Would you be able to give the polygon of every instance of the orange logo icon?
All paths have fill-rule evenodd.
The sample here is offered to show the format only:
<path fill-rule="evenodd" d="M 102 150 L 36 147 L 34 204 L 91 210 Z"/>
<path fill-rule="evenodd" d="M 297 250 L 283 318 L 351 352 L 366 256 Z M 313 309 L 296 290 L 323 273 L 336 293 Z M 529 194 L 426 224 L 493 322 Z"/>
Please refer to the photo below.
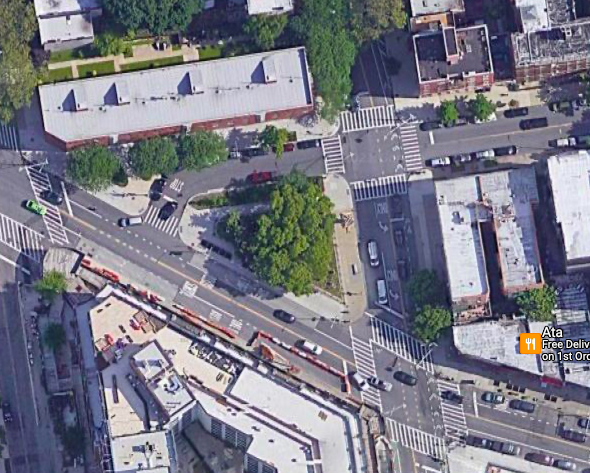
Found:
<path fill-rule="evenodd" d="M 542 345 L 541 337 L 541 333 L 521 333 L 520 338 L 520 354 L 540 354 Z"/>

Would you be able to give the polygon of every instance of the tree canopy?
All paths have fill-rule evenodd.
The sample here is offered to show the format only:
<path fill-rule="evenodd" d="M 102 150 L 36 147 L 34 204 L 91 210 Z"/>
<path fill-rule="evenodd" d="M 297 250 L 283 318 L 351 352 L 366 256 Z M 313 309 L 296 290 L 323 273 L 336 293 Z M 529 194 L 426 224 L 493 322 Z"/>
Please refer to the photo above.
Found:
<path fill-rule="evenodd" d="M 441 307 L 437 307 L 429 305 L 425 305 L 418 311 L 414 315 L 412 321 L 412 330 L 415 336 L 426 343 L 435 342 L 440 336 L 443 330 L 444 330 L 452 325 L 452 314 L 448 309 Z"/>
<path fill-rule="evenodd" d="M 65 330 L 63 326 L 57 323 L 52 323 L 47 326 L 43 335 L 43 341 L 46 346 L 51 350 L 55 352 L 65 344 L 66 340 L 66 334 Z"/>
<path fill-rule="evenodd" d="M 67 287 L 67 283 L 66 276 L 62 273 L 55 270 L 51 270 L 44 275 L 42 279 L 36 281 L 35 288 L 45 299 L 52 300 L 56 296 L 64 292 Z"/>
<path fill-rule="evenodd" d="M 84 189 L 93 192 L 104 190 L 112 184 L 113 178 L 121 166 L 117 157 L 107 148 L 99 146 L 94 146 L 75 150 L 71 155 L 67 163 L 67 176 L 79 186 Z"/>
<path fill-rule="evenodd" d="M 278 128 L 271 125 L 267 125 L 261 133 L 259 138 L 261 145 L 265 148 L 270 148 L 274 149 L 277 159 L 280 159 L 282 156 L 284 151 L 284 147 L 287 142 L 289 138 L 289 131 L 284 128 Z"/>
<path fill-rule="evenodd" d="M 410 297 L 414 305 L 418 308 L 428 305 L 435 306 L 443 306 L 447 305 L 444 285 L 437 276 L 436 272 L 429 270 L 421 270 L 413 275 L 408 284 L 408 289 Z"/>
<path fill-rule="evenodd" d="M 305 44 L 313 77 L 317 91 L 323 100 L 324 104 L 322 111 L 324 118 L 331 120 L 335 119 L 339 111 L 345 108 L 352 89 L 352 84 L 350 76 L 356 53 L 356 46 L 351 36 L 351 32 L 348 22 L 348 3 L 344 0 L 302 0 L 300 12 L 290 23 L 296 36 Z"/>
<path fill-rule="evenodd" d="M 227 160 L 228 156 L 228 150 L 224 138 L 216 132 L 210 131 L 198 131 L 194 133 L 182 136 L 179 140 L 177 150 L 182 168 L 197 171 L 218 164 Z"/>
<path fill-rule="evenodd" d="M 96 37 L 94 41 L 94 46 L 98 51 L 101 56 L 116 55 L 123 54 L 121 53 L 125 52 L 126 47 L 125 43 L 122 37 L 106 32 Z"/>
<path fill-rule="evenodd" d="M 351 2 L 352 14 L 351 22 L 355 37 L 359 43 L 378 39 L 385 32 L 393 28 L 402 29 L 406 25 L 407 19 L 407 15 L 403 0 L 368 0 L 360 1 L 358 0 Z"/>
<path fill-rule="evenodd" d="M 489 100 L 482 94 L 478 93 L 474 99 L 470 103 L 470 108 L 475 117 L 480 121 L 484 121 L 488 119 L 495 111 L 496 107 L 494 103 Z"/>
<path fill-rule="evenodd" d="M 545 286 L 541 288 L 538 288 L 523 292 L 517 294 L 515 300 L 522 314 L 533 321 L 552 321 L 554 316 L 553 311 L 556 305 L 557 299 L 557 295 L 554 288 L 550 286 Z"/>
<path fill-rule="evenodd" d="M 129 154 L 131 167 L 135 175 L 145 180 L 151 179 L 154 175 L 161 174 L 168 174 L 174 172 L 178 167 L 179 161 L 175 146 L 171 139 L 164 137 L 157 137 L 137 143 L 131 150 Z"/>
<path fill-rule="evenodd" d="M 459 119 L 459 113 L 455 101 L 445 100 L 441 102 L 439 110 L 439 116 L 441 120 L 444 125 L 448 125 L 453 123 Z"/>
<path fill-rule="evenodd" d="M 15 111 L 29 104 L 38 80 L 38 74 L 33 65 L 30 54 L 29 43 L 33 38 L 37 30 L 37 24 L 33 4 L 25 0 L 1 0 L 0 5 L 0 121 L 7 122 L 13 119 Z"/>
<path fill-rule="evenodd" d="M 202 0 L 104 0 L 103 5 L 106 11 L 119 23 L 127 29 L 132 31 L 143 28 L 147 29 L 155 35 L 162 35 L 166 32 L 179 31 L 185 31 L 189 25 L 193 16 L 202 9 Z"/>
<path fill-rule="evenodd" d="M 246 34 L 250 36 L 255 45 L 261 50 L 266 51 L 273 49 L 275 44 L 275 40 L 281 35 L 287 25 L 288 19 L 287 15 L 254 15 L 249 17 L 248 21 L 245 24 L 243 29 Z"/>

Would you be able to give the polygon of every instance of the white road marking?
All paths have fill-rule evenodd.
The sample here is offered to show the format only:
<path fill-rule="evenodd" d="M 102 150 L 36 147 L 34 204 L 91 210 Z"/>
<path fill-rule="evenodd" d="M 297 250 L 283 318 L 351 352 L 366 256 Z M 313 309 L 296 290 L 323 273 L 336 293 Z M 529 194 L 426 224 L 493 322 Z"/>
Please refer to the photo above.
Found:
<path fill-rule="evenodd" d="M 16 268 L 21 270 L 25 274 L 30 276 L 30 271 L 26 268 L 7 258 L 4 255 L 0 254 L 0 260 L 1 260 Z"/>
<path fill-rule="evenodd" d="M 62 191 L 66 205 L 68 212 L 71 216 L 73 216 L 73 212 L 71 206 L 68 193 L 67 192 L 66 187 L 63 181 L 60 181 Z"/>

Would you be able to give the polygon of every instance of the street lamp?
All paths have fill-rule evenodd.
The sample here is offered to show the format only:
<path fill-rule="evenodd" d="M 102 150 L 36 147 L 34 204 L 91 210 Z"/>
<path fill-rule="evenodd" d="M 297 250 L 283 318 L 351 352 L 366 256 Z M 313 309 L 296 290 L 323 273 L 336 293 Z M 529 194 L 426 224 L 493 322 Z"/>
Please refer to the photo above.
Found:
<path fill-rule="evenodd" d="M 416 367 L 419 367 L 431 353 L 432 352 L 434 348 L 438 346 L 435 342 L 432 342 L 428 344 L 428 350 L 418 363 L 417 362 Z"/>

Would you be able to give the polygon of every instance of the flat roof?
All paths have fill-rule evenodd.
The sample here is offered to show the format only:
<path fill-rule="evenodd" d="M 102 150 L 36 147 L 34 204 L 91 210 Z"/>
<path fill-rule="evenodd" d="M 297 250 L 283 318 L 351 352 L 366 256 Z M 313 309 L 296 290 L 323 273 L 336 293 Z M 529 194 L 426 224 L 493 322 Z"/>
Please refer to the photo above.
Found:
<path fill-rule="evenodd" d="M 149 473 L 166 473 L 170 472 L 171 463 L 169 444 L 172 441 L 167 437 L 172 434 L 164 431 L 147 432 L 134 435 L 114 438 L 111 443 L 114 471 L 128 473 L 144 472 Z"/>
<path fill-rule="evenodd" d="M 493 71 L 490 57 L 487 28 L 486 24 L 455 29 L 456 47 L 454 59 L 450 59 L 447 55 L 448 50 L 445 46 L 445 38 L 442 30 L 433 32 L 425 30 L 413 36 L 419 77 L 420 82 L 425 82 L 461 76 L 466 77 L 470 74 L 479 74 Z"/>
<path fill-rule="evenodd" d="M 453 11 L 465 11 L 463 0 L 410 0 L 412 16 L 428 15 Z"/>
<path fill-rule="evenodd" d="M 85 38 L 90 38 L 94 36 L 92 20 L 90 14 L 77 14 L 79 15 L 53 17 L 47 18 L 42 18 L 38 19 L 41 44 L 45 44 L 51 42 L 67 41 Z"/>
<path fill-rule="evenodd" d="M 101 8 L 101 0 L 96 0 L 33 0 L 37 17 L 57 15 L 65 15 L 71 13 L 76 13 L 84 11 L 96 10 Z"/>
<path fill-rule="evenodd" d="M 590 222 L 587 218 L 590 214 L 590 155 L 585 149 L 549 157 L 547 161 L 548 173 L 552 191 L 556 220 L 560 226 L 563 239 L 566 259 L 568 263 L 587 261 L 590 257 Z"/>
<path fill-rule="evenodd" d="M 267 14 L 279 14 L 289 12 L 293 10 L 293 0 L 247 0 L 248 15 Z"/>
<path fill-rule="evenodd" d="M 174 66 L 40 86 L 39 93 L 45 131 L 63 141 L 68 142 L 185 125 L 193 123 L 255 115 L 264 116 L 267 112 L 300 108 L 313 104 L 312 89 L 304 47 Z"/>
<path fill-rule="evenodd" d="M 549 16 L 547 8 L 547 0 L 515 0 L 515 5 L 519 12 L 523 29 L 525 33 L 542 30 L 546 30 L 550 28 Z"/>

